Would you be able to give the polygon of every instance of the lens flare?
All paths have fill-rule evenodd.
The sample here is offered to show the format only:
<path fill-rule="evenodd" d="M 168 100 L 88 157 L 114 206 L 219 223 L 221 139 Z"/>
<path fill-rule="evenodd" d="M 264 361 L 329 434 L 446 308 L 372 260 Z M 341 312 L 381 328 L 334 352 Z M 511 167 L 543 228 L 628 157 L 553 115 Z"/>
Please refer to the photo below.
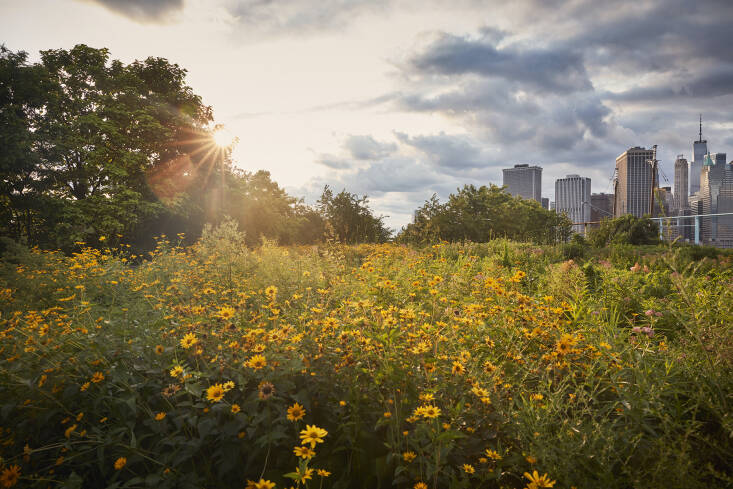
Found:
<path fill-rule="evenodd" d="M 223 128 L 218 128 L 213 132 L 212 136 L 215 143 L 218 147 L 225 148 L 233 145 L 235 138 L 232 133 L 227 130 Z"/>

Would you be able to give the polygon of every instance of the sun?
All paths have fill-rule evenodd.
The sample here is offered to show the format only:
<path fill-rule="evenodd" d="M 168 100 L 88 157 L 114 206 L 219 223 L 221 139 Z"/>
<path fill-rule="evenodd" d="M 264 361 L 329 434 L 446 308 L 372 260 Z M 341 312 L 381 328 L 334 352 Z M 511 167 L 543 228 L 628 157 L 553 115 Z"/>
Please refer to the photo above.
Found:
<path fill-rule="evenodd" d="M 236 139 L 231 132 L 224 128 L 217 128 L 212 135 L 214 142 L 217 146 L 221 148 L 225 148 L 233 145 Z"/>

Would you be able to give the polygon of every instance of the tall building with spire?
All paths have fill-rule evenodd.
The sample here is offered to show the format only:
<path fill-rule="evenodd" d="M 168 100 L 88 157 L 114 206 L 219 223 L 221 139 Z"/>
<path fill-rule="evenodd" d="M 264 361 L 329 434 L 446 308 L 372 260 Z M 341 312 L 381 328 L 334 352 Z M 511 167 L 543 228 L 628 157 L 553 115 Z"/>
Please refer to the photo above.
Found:
<path fill-rule="evenodd" d="M 675 209 L 678 210 L 688 208 L 688 188 L 689 182 L 688 163 L 683 155 L 678 155 L 674 164 L 674 195 Z"/>
<path fill-rule="evenodd" d="M 700 178 L 703 168 L 705 155 L 708 153 L 707 145 L 707 141 L 702 139 L 702 120 L 700 115 L 699 135 L 699 139 L 693 143 L 693 159 L 690 163 L 689 180 L 689 195 L 693 195 L 700 190 Z"/>

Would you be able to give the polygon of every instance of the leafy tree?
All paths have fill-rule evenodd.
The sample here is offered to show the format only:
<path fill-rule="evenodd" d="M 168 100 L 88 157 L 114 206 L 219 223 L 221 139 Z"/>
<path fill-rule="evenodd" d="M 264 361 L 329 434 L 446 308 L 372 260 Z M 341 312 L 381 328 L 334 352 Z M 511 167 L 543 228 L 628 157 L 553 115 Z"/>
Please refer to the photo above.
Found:
<path fill-rule="evenodd" d="M 302 201 L 290 196 L 272 180 L 269 172 L 261 170 L 255 173 L 236 171 L 229 174 L 227 193 L 223 210 L 224 214 L 231 216 L 239 223 L 240 229 L 245 231 L 247 245 L 256 245 L 262 237 L 275 240 L 281 244 L 308 243 L 320 241 L 324 231 L 324 221 L 316 211 L 304 205 Z"/>
<path fill-rule="evenodd" d="M 588 241 L 596 247 L 602 247 L 612 244 L 629 244 L 634 245 L 659 244 L 659 229 L 657 224 L 646 216 L 641 218 L 628 214 L 617 218 L 604 220 L 601 222 L 600 227 L 589 231 L 588 236 Z"/>
<path fill-rule="evenodd" d="M 570 223 L 566 217 L 544 209 L 537 202 L 513 197 L 501 188 L 494 185 L 478 187 L 467 185 L 450 195 L 446 203 L 441 204 L 435 195 L 416 211 L 414 221 L 402 229 L 398 237 L 400 242 L 427 243 L 438 240 L 484 242 L 496 237 L 506 237 L 519 240 L 528 240 L 540 243 L 551 243 L 564 240 L 570 235 Z"/>
<path fill-rule="evenodd" d="M 3 235 L 18 236 L 30 234 L 43 203 L 38 194 L 39 186 L 36 171 L 40 163 L 38 154 L 30 149 L 35 144 L 36 136 L 32 130 L 34 114 L 44 107 L 46 92 L 50 89 L 51 81 L 45 69 L 40 66 L 28 66 L 26 52 L 15 53 L 0 45 L 0 128 L 0 210 L 0 231 Z"/>
<path fill-rule="evenodd" d="M 375 217 L 368 205 L 368 197 L 364 196 L 360 198 L 344 189 L 335 196 L 327 184 L 316 206 L 323 218 L 327 221 L 337 238 L 343 243 L 376 242 L 385 242 L 391 238 L 391 232 L 383 222 L 384 216 Z"/>
<path fill-rule="evenodd" d="M 4 152 L 2 160 L 3 186 L 9 190 L 2 212 L 10 217 L 10 225 L 2 232 L 45 246 L 69 248 L 75 241 L 131 233 L 145 221 L 165 213 L 167 209 L 146 181 L 150 172 L 174 164 L 190 150 L 191 137 L 202 145 L 202 134 L 212 119 L 211 111 L 185 83 L 185 70 L 160 58 L 151 58 L 126 65 L 116 60 L 110 61 L 108 50 L 79 45 L 69 50 L 41 51 L 41 64 L 28 65 L 25 53 L 13 53 L 3 48 L 0 58 L 0 79 L 9 80 L 2 93 L 2 117 L 13 121 L 12 151 Z"/>

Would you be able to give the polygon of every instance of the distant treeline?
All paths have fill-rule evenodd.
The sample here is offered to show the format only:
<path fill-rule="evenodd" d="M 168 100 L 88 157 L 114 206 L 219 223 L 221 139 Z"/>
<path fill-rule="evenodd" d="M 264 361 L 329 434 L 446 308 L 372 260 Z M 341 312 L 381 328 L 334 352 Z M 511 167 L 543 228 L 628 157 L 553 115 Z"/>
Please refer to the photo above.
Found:
<path fill-rule="evenodd" d="M 127 64 L 111 59 L 108 50 L 79 45 L 74 48 L 42 51 L 40 63 L 29 63 L 25 52 L 14 52 L 0 46 L 0 235 L 34 246 L 72 251 L 84 243 L 92 246 L 126 243 L 138 251 L 151 247 L 155 236 L 183 234 L 192 240 L 199 236 L 205 224 L 233 218 L 252 246 L 264 237 L 285 244 L 309 244 L 332 238 L 344 243 L 383 242 L 393 238 L 383 219 L 372 212 L 366 196 L 360 197 L 345 190 L 335 194 L 327 185 L 315 207 L 287 194 L 265 171 L 250 173 L 233 168 L 229 150 L 216 145 L 213 136 L 216 129 L 212 112 L 185 82 L 186 70 L 161 58 L 152 57 Z M 494 236 L 548 243 L 566 239 L 570 232 L 569 221 L 534 202 L 514 198 L 494 185 L 477 188 L 467 185 L 442 204 L 434 196 L 416 211 L 414 222 L 401 230 L 395 238 L 402 243 L 424 243 L 440 240 L 486 241 Z"/>

